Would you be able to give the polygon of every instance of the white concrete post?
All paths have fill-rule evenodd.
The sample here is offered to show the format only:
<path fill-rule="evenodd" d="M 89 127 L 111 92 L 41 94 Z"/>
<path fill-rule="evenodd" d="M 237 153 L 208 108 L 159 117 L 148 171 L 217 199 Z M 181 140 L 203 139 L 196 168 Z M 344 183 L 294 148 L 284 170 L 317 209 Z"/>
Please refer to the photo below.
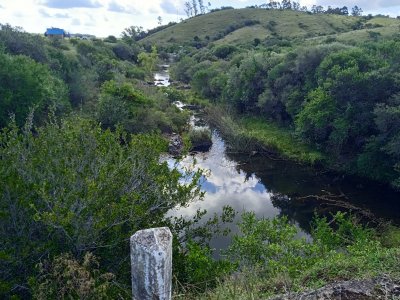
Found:
<path fill-rule="evenodd" d="M 172 287 L 172 235 L 168 227 L 155 228 L 137 231 L 130 239 L 131 253 L 132 291 L 134 300 L 170 300 Z"/>

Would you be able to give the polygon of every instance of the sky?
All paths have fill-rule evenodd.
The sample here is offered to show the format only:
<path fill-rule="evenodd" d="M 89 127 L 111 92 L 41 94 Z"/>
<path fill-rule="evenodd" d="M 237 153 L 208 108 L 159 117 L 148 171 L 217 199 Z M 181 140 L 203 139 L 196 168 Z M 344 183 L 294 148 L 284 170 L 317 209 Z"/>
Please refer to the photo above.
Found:
<path fill-rule="evenodd" d="M 8 23 L 14 26 L 22 27 L 25 31 L 35 33 L 44 33 L 48 27 L 62 28 L 71 33 L 81 33 L 92 34 L 102 38 L 111 35 L 119 37 L 124 29 L 130 26 L 141 26 L 145 29 L 155 28 L 158 24 L 158 16 L 162 17 L 162 24 L 166 24 L 171 21 L 179 22 L 179 20 L 186 17 L 183 6 L 185 0 L 0 0 L 0 23 Z M 393 17 L 400 16 L 400 0 L 300 0 L 301 5 L 306 5 L 310 7 L 315 4 L 325 6 L 330 5 L 334 7 L 339 6 L 346 6 L 350 8 L 356 5 L 362 8 L 365 14 L 371 13 L 389 15 Z M 211 9 L 223 6 L 231 6 L 238 8 L 253 5 L 259 5 L 270 1 L 268 0 L 203 0 L 204 3 L 211 2 Z"/>

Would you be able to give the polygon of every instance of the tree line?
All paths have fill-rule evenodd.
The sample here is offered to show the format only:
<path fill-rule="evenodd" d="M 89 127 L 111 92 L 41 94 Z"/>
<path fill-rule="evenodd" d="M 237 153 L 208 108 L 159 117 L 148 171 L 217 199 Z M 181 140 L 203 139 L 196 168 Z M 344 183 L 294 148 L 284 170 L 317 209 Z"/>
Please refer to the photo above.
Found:
<path fill-rule="evenodd" d="M 345 15 L 349 15 L 349 9 L 347 6 L 339 7 L 328 6 L 326 9 L 320 5 L 313 5 L 310 9 L 306 6 L 302 6 L 299 2 L 288 0 L 282 0 L 281 2 L 272 0 L 270 2 L 259 5 L 249 6 L 251 8 L 259 8 L 275 10 L 292 10 L 297 11 L 310 12 L 314 14 L 330 14 Z M 363 10 L 356 5 L 351 8 L 351 16 L 358 16 L 362 15 Z"/>
<path fill-rule="evenodd" d="M 293 134 L 329 155 L 330 159 L 327 163 L 331 167 L 385 182 L 396 188 L 400 188 L 399 108 L 399 67 L 398 58 L 399 40 L 386 41 L 370 37 L 371 41 L 351 46 L 335 42 L 304 47 L 299 44 L 291 44 L 288 52 L 277 54 L 273 52 L 283 48 L 276 46 L 270 49 L 260 44 L 253 50 L 245 50 L 229 45 L 221 45 L 199 50 L 192 56 L 183 57 L 173 70 L 176 79 L 191 83 L 194 90 L 202 96 L 234 108 L 240 116 L 251 115 L 293 130 Z"/>

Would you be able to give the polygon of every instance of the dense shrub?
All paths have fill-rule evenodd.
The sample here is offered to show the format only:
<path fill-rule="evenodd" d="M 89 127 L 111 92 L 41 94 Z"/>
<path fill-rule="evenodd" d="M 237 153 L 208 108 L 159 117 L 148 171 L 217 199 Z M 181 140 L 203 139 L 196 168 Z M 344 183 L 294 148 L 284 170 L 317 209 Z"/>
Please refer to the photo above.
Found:
<path fill-rule="evenodd" d="M 117 38 L 115 36 L 111 35 L 110 35 L 104 39 L 104 42 L 112 43 L 116 43 L 117 42 Z"/>
<path fill-rule="evenodd" d="M 212 132 L 208 129 L 194 129 L 190 130 L 188 135 L 191 142 L 191 149 L 195 151 L 208 151 L 212 144 L 211 133 Z"/>
<path fill-rule="evenodd" d="M 38 35 L 33 35 L 25 32 L 19 27 L 13 27 L 8 24 L 0 24 L 0 45 L 3 44 L 8 52 L 15 55 L 22 54 L 30 57 L 36 61 L 43 63 L 47 61 L 47 56 L 46 52 L 45 45 L 43 38 Z"/>
<path fill-rule="evenodd" d="M 116 43 L 112 48 L 113 51 L 117 58 L 121 59 L 122 60 L 127 60 L 135 62 L 137 61 L 137 59 L 139 51 L 135 46 L 131 46 L 124 43 Z"/>
<path fill-rule="evenodd" d="M 165 225 L 164 213 L 179 204 L 183 205 L 195 196 L 198 176 L 192 173 L 193 181 L 185 181 L 185 185 L 180 184 L 181 173 L 174 169 L 170 170 L 166 163 L 160 163 L 159 155 L 166 147 L 166 143 L 155 136 L 128 136 L 120 131 L 104 131 L 90 121 L 76 117 L 58 122 L 54 120 L 32 133 L 28 124 L 22 132 L 13 124 L 0 133 L 0 196 L 0 238 L 2 242 L 0 266 L 0 296 L 7 298 L 14 294 L 26 298 L 31 292 L 28 282 L 34 286 L 38 285 L 37 293 L 50 297 L 64 293 L 72 297 L 86 291 L 97 295 L 99 285 L 109 284 L 109 278 L 99 274 L 112 273 L 119 291 L 130 293 L 130 269 L 126 259 L 129 252 L 129 238 L 136 230 Z M 89 251 L 97 258 L 99 265 L 86 270 L 85 261 Z M 69 276 L 68 268 L 77 275 Z M 42 261 L 42 267 L 35 268 Z M 79 283 L 80 279 L 88 281 Z M 46 266 L 46 260 L 51 264 Z"/>
<path fill-rule="evenodd" d="M 54 106 L 57 111 L 67 111 L 69 108 L 69 103 L 67 99 L 66 88 L 62 81 L 51 74 L 50 70 L 45 66 L 36 62 L 30 58 L 22 55 L 14 56 L 0 52 L 0 114 L 0 128 L 5 126 L 9 122 L 9 118 L 11 114 L 15 115 L 16 122 L 20 126 L 24 123 L 31 109 L 35 109 L 35 121 L 41 121 L 45 117 L 50 106 Z"/>
<path fill-rule="evenodd" d="M 234 46 L 230 45 L 219 45 L 221 46 L 217 46 L 213 51 L 214 55 L 218 57 L 219 58 L 224 59 L 226 58 L 237 50 L 238 49 Z"/>

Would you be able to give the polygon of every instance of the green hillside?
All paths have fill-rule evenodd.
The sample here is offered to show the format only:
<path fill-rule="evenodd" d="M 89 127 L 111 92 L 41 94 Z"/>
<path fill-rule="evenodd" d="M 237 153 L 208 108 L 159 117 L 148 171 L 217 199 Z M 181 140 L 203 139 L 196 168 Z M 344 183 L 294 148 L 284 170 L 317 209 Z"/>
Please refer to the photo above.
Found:
<path fill-rule="evenodd" d="M 262 41 L 268 39 L 275 38 L 291 40 L 295 38 L 309 39 L 324 36 L 333 35 L 340 40 L 347 41 L 353 37 L 362 39 L 369 37 L 368 31 L 377 31 L 383 36 L 390 36 L 399 31 L 400 20 L 388 18 L 369 18 L 324 14 L 312 14 L 304 12 L 285 10 L 271 10 L 248 8 L 244 9 L 232 9 L 219 11 L 191 18 L 156 33 L 145 38 L 142 42 L 167 47 L 175 45 L 192 45 L 196 42 L 204 44 L 211 42 L 218 44 L 229 43 L 237 45 L 245 45 L 257 38 Z M 356 29 L 357 35 L 353 35 Z"/>

